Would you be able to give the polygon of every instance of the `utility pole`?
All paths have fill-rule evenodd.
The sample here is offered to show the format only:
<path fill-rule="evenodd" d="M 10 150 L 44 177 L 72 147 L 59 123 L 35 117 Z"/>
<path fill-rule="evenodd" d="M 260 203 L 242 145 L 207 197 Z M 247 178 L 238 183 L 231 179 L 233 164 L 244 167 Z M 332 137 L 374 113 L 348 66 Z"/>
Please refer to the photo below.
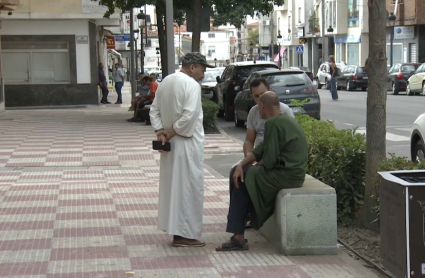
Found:
<path fill-rule="evenodd" d="M 327 60 L 326 56 L 327 52 L 325 49 L 327 45 L 327 43 L 325 43 L 325 1 L 323 0 L 321 2 L 322 18 L 321 16 L 322 27 L 321 25 L 322 33 L 322 63 Z M 320 68 L 320 65 L 319 66 Z"/>
<path fill-rule="evenodd" d="M 275 62 L 274 61 L 274 20 L 273 13 L 272 11 L 270 18 L 270 31 L 271 47 L 271 61 Z"/>
<path fill-rule="evenodd" d="M 166 0 L 166 31 L 167 53 L 167 58 L 168 74 L 173 74 L 175 71 L 175 55 L 174 34 L 174 27 L 173 6 L 173 0 Z"/>
<path fill-rule="evenodd" d="M 134 45 L 135 47 L 134 38 L 134 12 L 132 7 L 130 10 L 130 60 L 130 75 L 131 93 L 132 101 L 134 97 L 135 99 L 136 91 L 136 87 L 135 68 L 135 64 Z"/>

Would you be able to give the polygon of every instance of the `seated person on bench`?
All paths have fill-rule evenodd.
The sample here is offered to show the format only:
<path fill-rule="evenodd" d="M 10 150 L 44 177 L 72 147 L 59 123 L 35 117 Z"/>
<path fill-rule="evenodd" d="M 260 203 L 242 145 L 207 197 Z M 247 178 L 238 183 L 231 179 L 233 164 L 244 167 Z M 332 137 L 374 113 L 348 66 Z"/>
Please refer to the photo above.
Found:
<path fill-rule="evenodd" d="M 127 121 L 132 122 L 144 122 L 144 120 L 140 113 L 141 110 L 147 105 L 148 105 L 152 104 L 156 91 L 159 85 L 151 78 L 147 76 L 145 76 L 141 81 L 144 86 L 149 86 L 149 93 L 146 95 L 141 96 L 137 99 L 137 103 L 134 99 L 135 108 L 134 106 L 134 114 L 133 118 L 127 120 Z"/>
<path fill-rule="evenodd" d="M 261 118 L 266 120 L 264 136 L 264 140 L 251 152 L 231 171 L 230 182 L 230 201 L 227 226 L 226 231 L 234 234 L 229 241 L 216 248 L 217 251 L 248 250 L 247 240 L 244 238 L 244 234 L 247 214 L 251 214 L 251 226 L 258 230 L 274 212 L 275 199 L 281 189 L 302 187 L 305 178 L 308 159 L 308 148 L 305 136 L 301 127 L 295 119 L 281 112 L 279 99 L 276 93 L 269 91 L 263 94 L 259 99 L 258 108 Z M 254 161 L 261 162 L 252 166 Z"/>

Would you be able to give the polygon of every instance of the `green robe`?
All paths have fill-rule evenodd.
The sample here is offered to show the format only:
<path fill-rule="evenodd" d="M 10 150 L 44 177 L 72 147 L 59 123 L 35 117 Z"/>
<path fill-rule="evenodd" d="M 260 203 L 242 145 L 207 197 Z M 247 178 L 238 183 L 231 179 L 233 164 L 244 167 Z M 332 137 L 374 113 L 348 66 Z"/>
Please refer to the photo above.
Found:
<path fill-rule="evenodd" d="M 302 129 L 295 119 L 286 115 L 281 114 L 267 120 L 265 124 L 264 141 L 251 152 L 255 155 L 257 161 L 262 161 L 262 166 L 254 166 L 249 169 L 246 175 L 245 180 L 248 191 L 253 204 L 254 210 L 251 214 L 251 224 L 255 229 L 259 229 L 270 216 L 274 213 L 275 201 L 276 197 L 281 189 L 302 187 L 305 178 L 308 159 L 308 148 L 306 139 Z"/>

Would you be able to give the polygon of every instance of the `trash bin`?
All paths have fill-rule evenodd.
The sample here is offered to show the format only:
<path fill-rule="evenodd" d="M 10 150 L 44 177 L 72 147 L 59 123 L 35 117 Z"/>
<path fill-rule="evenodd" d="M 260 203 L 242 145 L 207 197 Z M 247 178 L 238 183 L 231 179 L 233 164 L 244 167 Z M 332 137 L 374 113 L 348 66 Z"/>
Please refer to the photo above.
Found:
<path fill-rule="evenodd" d="M 404 278 L 425 277 L 425 170 L 417 171 L 403 171 L 381 172 L 378 174 L 382 177 L 380 185 L 380 223 L 381 245 L 381 255 L 382 265 L 394 275 L 398 278 Z"/>

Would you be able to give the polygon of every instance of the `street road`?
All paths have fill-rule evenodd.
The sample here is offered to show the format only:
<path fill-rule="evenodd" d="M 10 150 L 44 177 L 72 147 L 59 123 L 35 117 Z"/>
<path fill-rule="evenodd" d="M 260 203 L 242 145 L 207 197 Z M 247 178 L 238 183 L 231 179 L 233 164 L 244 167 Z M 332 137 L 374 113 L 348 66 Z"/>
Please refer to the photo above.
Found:
<path fill-rule="evenodd" d="M 425 112 L 425 96 L 408 96 L 403 92 L 398 95 L 393 95 L 388 92 L 387 103 L 387 153 L 394 153 L 399 156 L 405 156 L 410 158 L 410 137 L 411 127 L 416 118 L 421 114 Z M 319 90 L 322 105 L 321 116 L 322 120 L 329 120 L 334 121 L 336 128 L 343 129 L 358 127 L 358 132 L 365 133 L 366 127 L 366 102 L 367 92 L 359 91 L 348 92 L 346 91 L 338 91 L 339 97 L 339 101 L 332 101 L 330 94 L 328 90 Z M 245 140 L 245 129 L 235 127 L 233 122 L 225 122 L 221 117 L 218 121 L 218 125 L 231 136 L 241 140 Z"/>

